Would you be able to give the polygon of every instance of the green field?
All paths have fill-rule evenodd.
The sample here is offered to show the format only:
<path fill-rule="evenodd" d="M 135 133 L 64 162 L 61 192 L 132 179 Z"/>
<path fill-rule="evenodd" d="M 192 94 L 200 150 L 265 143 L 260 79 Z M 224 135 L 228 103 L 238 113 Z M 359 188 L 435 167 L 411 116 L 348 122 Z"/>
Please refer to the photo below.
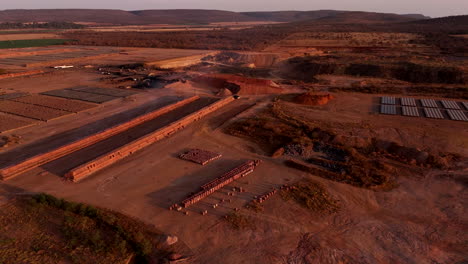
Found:
<path fill-rule="evenodd" d="M 0 49 L 18 48 L 35 47 L 39 47 L 53 45 L 61 45 L 70 40 L 66 39 L 34 39 L 30 40 L 18 40 L 4 41 L 0 41 Z"/>
<path fill-rule="evenodd" d="M 53 29 L 46 29 L 42 30 L 0 30 L 0 35 L 11 34 L 32 34 L 49 33 L 56 33 L 61 32 L 61 30 Z"/>

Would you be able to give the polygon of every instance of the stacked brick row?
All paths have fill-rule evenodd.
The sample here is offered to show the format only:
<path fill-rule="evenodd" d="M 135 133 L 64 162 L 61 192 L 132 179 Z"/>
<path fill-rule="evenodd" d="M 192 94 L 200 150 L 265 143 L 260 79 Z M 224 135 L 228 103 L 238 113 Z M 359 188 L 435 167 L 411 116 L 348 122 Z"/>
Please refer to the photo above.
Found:
<path fill-rule="evenodd" d="M 261 203 L 262 203 L 272 196 L 278 192 L 278 189 L 273 189 L 273 190 L 258 197 L 255 197 L 255 198 L 254 202 Z M 282 190 L 290 190 L 294 188 L 293 186 L 284 185 L 279 189 Z"/>
<path fill-rule="evenodd" d="M 8 179 L 47 163 L 94 144 L 136 126 L 153 119 L 159 116 L 199 99 L 198 95 L 167 106 L 144 115 L 138 117 L 129 121 L 107 129 L 85 138 L 73 142 L 44 153 L 39 154 L 30 158 L 6 167 L 0 168 L 0 180 Z"/>
<path fill-rule="evenodd" d="M 190 161 L 197 163 L 201 165 L 205 165 L 210 162 L 221 157 L 222 156 L 221 154 L 203 150 L 199 149 L 191 149 L 191 150 L 187 152 L 180 155 L 179 157 L 182 159 Z"/>
<path fill-rule="evenodd" d="M 244 176 L 247 174 L 251 173 L 257 165 L 258 165 L 259 161 L 249 161 L 239 166 L 208 183 L 200 187 L 204 190 L 206 190 L 214 188 L 227 181 L 232 178 L 231 182 Z"/>
<path fill-rule="evenodd" d="M 273 190 L 260 196 L 255 199 L 255 202 L 262 203 L 268 199 L 269 198 L 276 193 L 277 193 L 278 189 L 273 189 Z"/>
<path fill-rule="evenodd" d="M 172 123 L 167 126 L 118 148 L 71 170 L 66 174 L 66 178 L 76 182 L 120 160 L 152 144 L 170 136 L 175 133 L 184 128 L 188 125 L 196 121 L 231 102 L 236 99 L 232 97 L 227 97 L 216 102 Z"/>
<path fill-rule="evenodd" d="M 246 162 L 235 168 L 226 173 L 212 181 L 202 186 L 202 190 L 199 192 L 182 201 L 180 205 L 184 208 L 186 208 L 191 205 L 196 203 L 210 195 L 216 191 L 236 180 L 241 178 L 254 171 L 255 167 L 259 165 L 260 161 L 258 160 L 252 160 Z M 178 207 L 178 205 L 174 205 L 170 209 Z"/>

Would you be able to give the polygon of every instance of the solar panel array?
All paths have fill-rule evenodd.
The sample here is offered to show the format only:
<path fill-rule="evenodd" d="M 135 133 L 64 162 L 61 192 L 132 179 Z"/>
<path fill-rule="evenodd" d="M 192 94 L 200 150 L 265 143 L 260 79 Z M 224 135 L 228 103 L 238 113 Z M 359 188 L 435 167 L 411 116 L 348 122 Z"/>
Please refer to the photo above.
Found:
<path fill-rule="evenodd" d="M 417 107 L 411 107 L 403 106 L 402 109 L 402 114 L 405 116 L 409 116 L 420 117 L 419 112 Z"/>
<path fill-rule="evenodd" d="M 417 106 L 416 101 L 414 98 L 401 98 L 401 104 L 404 106 L 412 106 L 416 107 Z"/>
<path fill-rule="evenodd" d="M 380 113 L 388 115 L 400 115 L 411 117 L 424 117 L 436 119 L 445 119 L 457 121 L 463 121 L 468 122 L 468 102 L 460 102 L 449 100 L 420 99 L 407 97 L 401 98 L 383 96 L 380 100 Z"/>
<path fill-rule="evenodd" d="M 457 103 L 453 101 L 448 101 L 445 100 L 441 101 L 441 102 L 444 107 L 444 108 L 449 109 L 453 109 L 460 110 L 461 108 Z"/>
<path fill-rule="evenodd" d="M 438 106 L 435 100 L 431 99 L 422 99 L 420 100 L 423 107 L 438 108 Z"/>
<path fill-rule="evenodd" d="M 397 110 L 396 106 L 392 105 L 381 105 L 381 107 L 380 111 L 382 114 L 395 115 L 397 114 Z"/>
<path fill-rule="evenodd" d="M 394 97 L 382 97 L 381 100 L 382 104 L 393 105 L 397 104 L 396 103 L 396 98 Z"/>
<path fill-rule="evenodd" d="M 468 110 L 468 102 L 462 102 L 462 103 L 466 110 Z"/>
<path fill-rule="evenodd" d="M 444 119 L 444 117 L 441 111 L 437 108 L 424 108 L 424 112 L 426 117 L 430 118 L 439 119 Z"/>
<path fill-rule="evenodd" d="M 468 121 L 468 117 L 467 116 L 463 111 L 459 110 L 447 110 L 447 112 L 451 120 L 462 121 Z"/>

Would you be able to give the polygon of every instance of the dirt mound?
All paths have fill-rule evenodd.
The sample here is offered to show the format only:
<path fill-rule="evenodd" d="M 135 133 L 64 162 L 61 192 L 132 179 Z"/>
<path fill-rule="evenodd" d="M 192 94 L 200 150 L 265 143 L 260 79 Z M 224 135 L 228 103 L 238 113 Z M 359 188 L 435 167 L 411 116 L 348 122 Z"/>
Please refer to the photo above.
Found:
<path fill-rule="evenodd" d="M 207 74 L 194 78 L 192 81 L 199 85 L 205 86 L 215 89 L 215 94 L 222 92 L 227 89 L 233 94 L 244 95 L 272 94 L 282 93 L 282 89 L 274 82 L 270 80 L 262 79 L 249 78 L 241 76 L 225 74 Z"/>
<path fill-rule="evenodd" d="M 298 104 L 309 105 L 324 105 L 326 104 L 331 100 L 335 98 L 331 95 L 326 93 L 315 93 L 309 92 L 297 96 L 294 100 L 294 102 Z"/>

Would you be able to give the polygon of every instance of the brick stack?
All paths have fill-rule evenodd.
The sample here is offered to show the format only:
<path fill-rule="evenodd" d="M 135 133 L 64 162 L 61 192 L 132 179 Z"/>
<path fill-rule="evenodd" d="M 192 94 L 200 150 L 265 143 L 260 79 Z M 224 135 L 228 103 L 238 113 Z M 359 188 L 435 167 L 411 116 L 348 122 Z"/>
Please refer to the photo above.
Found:
<path fill-rule="evenodd" d="M 277 193 L 278 189 L 273 189 L 273 190 L 260 196 L 261 197 L 257 197 L 254 201 L 260 203 L 262 203 L 276 193 Z"/>
<path fill-rule="evenodd" d="M 182 159 L 194 162 L 203 165 L 205 165 L 210 162 L 221 157 L 222 156 L 221 154 L 208 151 L 199 149 L 192 149 L 187 152 L 180 155 L 179 157 Z"/>
<path fill-rule="evenodd" d="M 255 167 L 259 165 L 260 160 L 250 160 L 231 170 L 227 172 L 221 176 L 206 184 L 201 187 L 202 190 L 181 202 L 180 206 L 176 204 L 170 207 L 170 209 L 174 209 L 180 207 L 186 208 L 191 205 L 194 204 L 210 195 L 216 191 L 227 185 L 235 180 L 239 179 L 254 171 Z"/>
<path fill-rule="evenodd" d="M 271 191 L 260 196 L 261 197 L 256 197 L 254 201 L 255 202 L 259 203 L 263 203 L 265 201 L 273 195 L 277 193 L 278 189 L 277 190 L 276 188 Z M 280 190 L 290 190 L 294 188 L 296 188 L 295 187 L 287 185 L 282 185 L 284 186 L 280 187 Z"/>

